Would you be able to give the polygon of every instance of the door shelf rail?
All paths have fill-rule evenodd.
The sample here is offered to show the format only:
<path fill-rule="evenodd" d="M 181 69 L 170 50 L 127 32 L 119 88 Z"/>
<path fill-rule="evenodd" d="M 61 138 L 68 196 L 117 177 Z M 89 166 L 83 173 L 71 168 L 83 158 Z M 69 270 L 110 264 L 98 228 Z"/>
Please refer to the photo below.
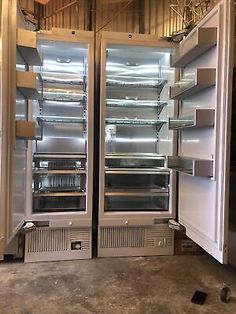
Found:
<path fill-rule="evenodd" d="M 170 98 L 172 99 L 183 100 L 207 88 L 211 87 L 215 85 L 215 82 L 216 70 L 212 68 L 197 68 L 191 76 L 190 78 L 186 76 L 183 76 L 183 78 L 172 86 L 170 88 Z"/>
<path fill-rule="evenodd" d="M 177 117 L 170 117 L 168 121 L 169 130 L 193 129 L 198 128 L 210 127 L 214 126 L 215 114 L 215 110 L 213 109 L 196 109 L 194 110 L 184 114 Z"/>
<path fill-rule="evenodd" d="M 184 67 L 196 59 L 217 44 L 217 28 L 211 27 L 199 27 L 194 32 L 189 34 L 183 41 L 179 46 L 179 47 L 176 51 L 176 53 L 172 55 L 171 66 L 174 67 L 180 67 L 178 68 Z"/>
<path fill-rule="evenodd" d="M 208 160 L 195 158 L 185 157 L 175 156 L 177 157 L 171 156 L 170 155 L 167 159 L 167 164 L 168 168 L 174 170 L 178 172 L 181 172 L 192 176 L 201 177 L 212 177 L 213 175 L 213 160 Z"/>

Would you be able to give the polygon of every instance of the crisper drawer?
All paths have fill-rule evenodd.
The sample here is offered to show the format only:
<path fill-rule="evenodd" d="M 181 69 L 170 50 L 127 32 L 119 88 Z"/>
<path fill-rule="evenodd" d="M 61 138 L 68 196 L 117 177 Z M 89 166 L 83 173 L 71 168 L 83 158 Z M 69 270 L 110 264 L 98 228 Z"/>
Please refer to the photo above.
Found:
<path fill-rule="evenodd" d="M 72 170 L 84 170 L 86 167 L 86 155 L 60 154 L 52 155 L 54 154 L 34 154 L 34 168 L 38 170 L 46 171 L 65 170 L 67 171 Z"/>
<path fill-rule="evenodd" d="M 34 173 L 34 192 L 38 193 L 45 192 L 56 192 L 61 191 L 59 192 L 74 191 L 82 191 L 84 192 L 86 188 L 86 172 L 80 173 L 65 170 L 58 173 L 57 172 L 56 170 L 52 170 L 47 173 L 42 173 L 42 171 L 38 171 Z"/>
<path fill-rule="evenodd" d="M 49 212 L 47 213 L 54 212 L 76 211 L 82 212 L 86 212 L 86 196 L 84 195 L 78 196 L 80 195 L 61 195 L 61 196 L 56 193 L 55 195 L 34 195 L 33 200 L 33 211 L 34 213 Z"/>
<path fill-rule="evenodd" d="M 143 173 L 145 172 L 123 171 L 106 171 L 105 179 L 106 183 L 106 192 L 113 191 L 124 191 L 124 192 L 133 190 L 139 191 L 141 190 L 153 192 L 168 192 L 169 180 L 169 172 L 149 172 Z"/>
<path fill-rule="evenodd" d="M 163 194 L 159 193 L 159 194 L 155 193 L 151 194 L 152 193 L 118 193 L 112 192 L 105 194 L 105 212 L 131 212 L 129 211 L 136 212 L 147 212 L 151 211 L 153 212 L 164 211 L 168 211 L 168 206 L 169 198 L 168 194 L 163 193 Z"/>

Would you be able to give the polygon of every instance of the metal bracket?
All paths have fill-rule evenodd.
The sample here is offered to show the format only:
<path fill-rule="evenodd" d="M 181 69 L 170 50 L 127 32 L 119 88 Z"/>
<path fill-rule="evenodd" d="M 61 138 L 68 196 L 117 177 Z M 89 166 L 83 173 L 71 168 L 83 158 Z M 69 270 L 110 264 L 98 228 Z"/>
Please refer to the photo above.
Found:
<path fill-rule="evenodd" d="M 30 232 L 36 229 L 36 225 L 32 222 L 26 222 L 22 227 L 20 230 L 20 233 L 25 234 Z"/>
<path fill-rule="evenodd" d="M 186 228 L 178 222 L 173 219 L 170 219 L 168 222 L 168 227 L 171 229 L 176 230 L 181 232 L 186 233 Z"/>

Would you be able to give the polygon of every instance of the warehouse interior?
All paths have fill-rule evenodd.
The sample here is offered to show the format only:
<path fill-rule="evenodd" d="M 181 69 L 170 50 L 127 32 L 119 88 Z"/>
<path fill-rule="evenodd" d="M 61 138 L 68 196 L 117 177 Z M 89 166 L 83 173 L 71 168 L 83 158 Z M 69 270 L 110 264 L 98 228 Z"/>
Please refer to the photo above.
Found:
<path fill-rule="evenodd" d="M 0 6 L 1 37 L 0 86 L 0 286 L 0 313 L 82 313 L 154 313 L 236 313 L 236 219 L 234 186 L 236 182 L 235 126 L 235 0 L 2 0 Z"/>

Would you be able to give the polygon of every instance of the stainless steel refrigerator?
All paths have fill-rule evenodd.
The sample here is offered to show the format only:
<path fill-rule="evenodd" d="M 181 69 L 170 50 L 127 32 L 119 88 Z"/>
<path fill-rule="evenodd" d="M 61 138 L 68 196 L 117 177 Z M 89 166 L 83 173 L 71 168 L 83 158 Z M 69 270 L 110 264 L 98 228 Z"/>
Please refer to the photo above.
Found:
<path fill-rule="evenodd" d="M 198 24 L 180 44 L 169 43 L 150 35 L 129 34 L 104 32 L 101 37 L 101 113 L 100 126 L 101 130 L 100 155 L 100 183 L 98 256 L 172 255 L 174 246 L 173 229 L 181 229 L 194 241 L 221 263 L 227 263 L 228 255 L 229 167 L 230 163 L 231 109 L 233 61 L 233 4 L 229 1 L 219 1 L 215 6 Z"/>

